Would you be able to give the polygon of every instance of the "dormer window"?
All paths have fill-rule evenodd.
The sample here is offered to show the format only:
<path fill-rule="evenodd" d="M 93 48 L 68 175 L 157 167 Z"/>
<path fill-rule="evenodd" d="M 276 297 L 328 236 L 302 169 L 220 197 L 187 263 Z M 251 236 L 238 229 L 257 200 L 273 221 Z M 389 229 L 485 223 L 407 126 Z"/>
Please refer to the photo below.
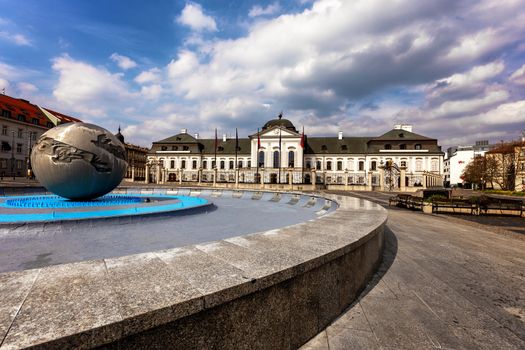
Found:
<path fill-rule="evenodd" d="M 327 151 L 327 146 L 326 145 L 322 145 L 321 148 L 322 151 Z"/>
<path fill-rule="evenodd" d="M 347 145 L 342 145 L 341 148 L 342 151 L 347 151 L 348 149 Z"/>
<path fill-rule="evenodd" d="M 164 151 L 168 150 L 167 149 L 167 146 L 161 146 L 161 150 Z"/>
<path fill-rule="evenodd" d="M 224 147 L 220 146 L 218 147 L 218 151 L 222 152 L 223 150 L 224 152 Z"/>
<path fill-rule="evenodd" d="M 384 149 L 389 150 L 393 149 L 392 148 L 392 145 L 390 144 L 385 144 Z"/>
<path fill-rule="evenodd" d="M 399 138 L 404 138 L 404 133 L 400 133 L 398 134 Z"/>
<path fill-rule="evenodd" d="M 415 144 L 415 150 L 421 150 L 422 148 L 421 144 Z"/>

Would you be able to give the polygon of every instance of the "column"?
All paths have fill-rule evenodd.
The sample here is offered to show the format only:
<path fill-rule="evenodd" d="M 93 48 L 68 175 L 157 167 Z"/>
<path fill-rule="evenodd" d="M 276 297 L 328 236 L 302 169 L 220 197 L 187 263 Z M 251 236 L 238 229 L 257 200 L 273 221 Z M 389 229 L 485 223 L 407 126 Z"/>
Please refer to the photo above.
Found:
<path fill-rule="evenodd" d="M 315 168 L 312 168 L 311 173 L 311 181 L 312 191 L 315 191 L 316 189 L 316 172 Z"/>
<path fill-rule="evenodd" d="M 261 188 L 264 188 L 264 169 L 263 167 L 260 171 L 260 182 Z"/>
<path fill-rule="evenodd" d="M 217 181 L 217 169 L 215 166 L 214 170 L 213 179 L 213 185 L 215 188 Z"/>
<path fill-rule="evenodd" d="M 406 182 L 405 184 L 406 178 L 406 167 L 400 167 L 400 190 L 401 192 L 405 192 L 406 190 Z"/>
<path fill-rule="evenodd" d="M 134 182 L 135 180 L 135 167 L 136 166 L 132 165 L 131 170 L 131 181 Z"/>
<path fill-rule="evenodd" d="M 182 185 L 183 173 L 183 169 L 179 169 L 179 185 Z"/>
<path fill-rule="evenodd" d="M 372 172 L 368 172 L 367 177 L 367 181 L 366 190 L 371 191 L 372 191 Z"/>
<path fill-rule="evenodd" d="M 238 188 L 239 182 L 239 169 L 237 169 L 239 168 L 235 169 L 235 188 Z"/>
<path fill-rule="evenodd" d="M 201 184 L 202 180 L 202 170 L 203 172 L 202 168 L 199 168 L 198 173 L 198 181 L 199 185 Z"/>
<path fill-rule="evenodd" d="M 384 186 L 385 172 L 385 168 L 383 167 L 382 166 L 379 170 L 379 181 L 380 191 L 384 191 L 385 190 Z"/>
<path fill-rule="evenodd" d="M 150 167 L 148 164 L 146 164 L 145 169 L 145 182 L 146 184 L 149 183 Z"/>
<path fill-rule="evenodd" d="M 157 185 L 160 181 L 160 165 L 157 165 L 156 168 L 156 180 L 155 178 Z"/>
<path fill-rule="evenodd" d="M 349 181 L 348 170 L 345 170 L 344 177 L 345 175 L 345 191 L 349 190 L 348 189 Z"/>

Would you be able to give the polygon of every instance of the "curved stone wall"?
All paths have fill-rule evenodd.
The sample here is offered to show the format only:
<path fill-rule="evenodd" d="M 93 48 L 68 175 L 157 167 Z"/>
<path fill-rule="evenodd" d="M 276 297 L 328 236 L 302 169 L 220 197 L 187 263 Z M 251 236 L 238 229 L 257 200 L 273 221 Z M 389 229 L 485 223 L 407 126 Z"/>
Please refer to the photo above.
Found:
<path fill-rule="evenodd" d="M 383 245 L 383 232 L 387 214 L 382 207 L 362 199 L 338 196 L 325 196 L 339 203 L 339 209 L 318 219 L 289 227 L 185 247 L 115 258 L 51 266 L 45 268 L 0 274 L 0 336 L 4 339 L 0 349 L 10 349 L 32 346 L 44 348 L 160 348 L 286 349 L 299 347 L 325 327 L 350 304 L 364 287 L 380 262 Z"/>

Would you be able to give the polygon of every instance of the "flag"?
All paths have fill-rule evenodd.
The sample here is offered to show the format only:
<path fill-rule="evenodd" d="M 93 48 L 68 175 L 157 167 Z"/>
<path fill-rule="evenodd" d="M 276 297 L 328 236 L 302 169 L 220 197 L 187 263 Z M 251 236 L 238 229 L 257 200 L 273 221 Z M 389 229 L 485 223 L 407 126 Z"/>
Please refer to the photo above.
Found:
<path fill-rule="evenodd" d="M 215 135 L 214 152 L 214 168 L 218 167 L 217 166 L 216 162 L 217 154 L 218 141 L 217 134 L 217 128 L 215 128 Z"/>
<path fill-rule="evenodd" d="M 300 143 L 301 148 L 303 148 L 304 150 L 305 146 L 305 140 L 304 129 L 304 125 L 303 127 Z"/>
<path fill-rule="evenodd" d="M 257 149 L 259 150 L 261 147 L 261 143 L 259 129 L 258 127 L 257 134 Z"/>
<path fill-rule="evenodd" d="M 238 159 L 237 161 L 239 145 L 238 135 L 238 131 L 236 127 L 235 145 L 235 169 L 239 168 L 238 167 Z"/>

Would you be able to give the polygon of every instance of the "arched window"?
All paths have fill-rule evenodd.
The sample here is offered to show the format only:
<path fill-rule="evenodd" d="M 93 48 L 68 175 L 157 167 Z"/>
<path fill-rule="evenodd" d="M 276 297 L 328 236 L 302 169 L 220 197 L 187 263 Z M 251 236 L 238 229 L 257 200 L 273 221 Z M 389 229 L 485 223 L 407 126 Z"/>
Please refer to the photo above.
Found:
<path fill-rule="evenodd" d="M 322 165 L 320 160 L 317 160 L 316 163 L 316 168 L 317 170 L 321 170 L 321 167 Z"/>
<path fill-rule="evenodd" d="M 170 168 L 173 168 L 171 169 L 175 168 L 175 162 L 176 161 L 172 160 L 170 162 Z"/>
<path fill-rule="evenodd" d="M 258 158 L 258 166 L 260 167 L 264 167 L 264 160 L 265 156 L 264 151 L 259 151 Z"/>
<path fill-rule="evenodd" d="M 343 169 L 343 162 L 341 161 L 337 161 L 337 169 L 338 171 L 342 171 Z"/>
<path fill-rule="evenodd" d="M 202 165 L 203 169 L 207 169 L 207 162 L 205 159 L 202 163 Z"/>
<path fill-rule="evenodd" d="M 280 160 L 279 151 L 274 151 L 273 156 L 273 167 L 275 168 L 279 168 L 280 166 Z"/>
<path fill-rule="evenodd" d="M 289 151 L 288 156 L 288 167 L 293 168 L 294 166 L 294 159 L 295 153 L 293 151 Z"/>
<path fill-rule="evenodd" d="M 225 162 L 226 161 L 222 160 L 220 162 L 220 169 L 225 169 Z"/>
<path fill-rule="evenodd" d="M 186 160 L 182 160 L 181 163 L 181 169 L 185 169 L 186 167 Z"/>
<path fill-rule="evenodd" d="M 370 166 L 370 170 L 374 171 L 377 170 L 377 163 L 376 161 L 372 161 Z"/>
<path fill-rule="evenodd" d="M 197 169 L 197 160 L 193 160 L 192 163 L 192 169 Z"/>
<path fill-rule="evenodd" d="M 358 166 L 359 171 L 364 171 L 364 161 L 359 161 Z"/>
<path fill-rule="evenodd" d="M 229 169 L 234 169 L 234 161 L 229 161 Z"/>
<path fill-rule="evenodd" d="M 311 169 L 311 162 L 312 161 L 308 160 L 306 162 L 306 169 Z"/>
<path fill-rule="evenodd" d="M 240 168 L 238 169 L 243 168 L 243 160 L 238 160 L 238 162 L 237 167 Z"/>
<path fill-rule="evenodd" d="M 332 161 L 327 161 L 326 166 L 326 170 L 332 170 Z"/>

